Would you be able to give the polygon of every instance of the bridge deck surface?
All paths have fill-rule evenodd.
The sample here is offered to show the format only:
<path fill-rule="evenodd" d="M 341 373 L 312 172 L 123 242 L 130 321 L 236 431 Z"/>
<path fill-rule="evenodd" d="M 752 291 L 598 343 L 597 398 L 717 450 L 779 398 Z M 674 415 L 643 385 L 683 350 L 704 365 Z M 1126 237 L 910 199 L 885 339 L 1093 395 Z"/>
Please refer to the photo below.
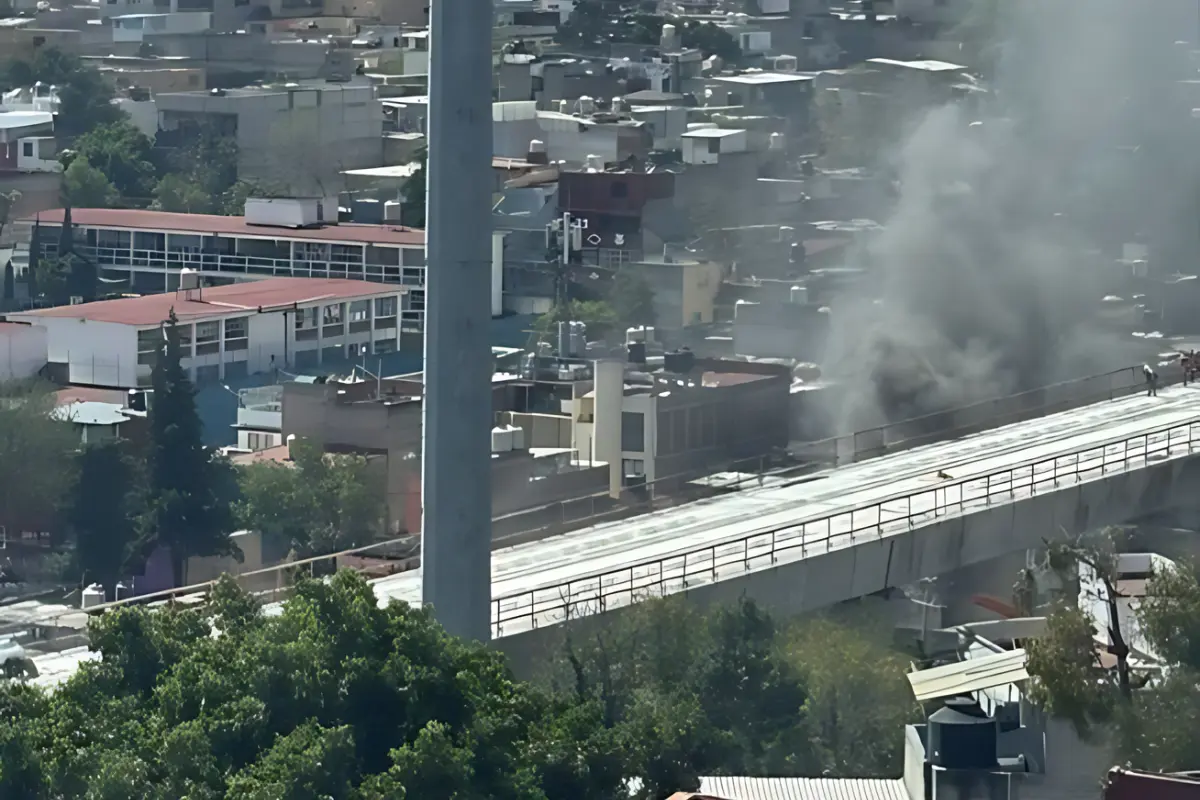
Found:
<path fill-rule="evenodd" d="M 1200 418 L 1200 392 L 1194 386 L 1165 389 L 1155 399 L 1139 395 L 1057 414 L 820 473 L 789 485 L 749 489 L 621 521 L 606 523 L 542 540 L 495 551 L 492 559 L 494 615 L 518 614 L 533 601 L 540 608 L 553 602 L 551 592 L 561 597 L 564 584 L 633 565 L 659 560 L 658 574 L 675 573 L 681 590 L 683 572 L 695 573 L 695 556 L 690 567 L 683 563 L 683 554 L 734 541 L 739 554 L 762 558 L 762 568 L 821 549 L 852 545 L 851 531 L 876 526 L 871 538 L 909 529 L 911 515 L 923 513 L 919 503 L 924 502 L 932 520 L 935 504 L 952 502 L 964 507 L 987 498 L 987 486 L 963 481 L 1017 466 L 1082 451 L 1111 439 L 1124 438 Z M 420 574 L 414 570 L 373 582 L 381 603 L 393 598 L 413 602 L 420 601 Z M 899 495 L 923 493 L 924 501 L 898 501 L 856 512 L 852 523 L 849 511 Z M 798 540 L 788 558 L 772 557 L 767 548 L 777 551 L 788 535 Z M 746 537 L 787 526 L 792 530 L 771 534 L 773 541 L 745 542 Z M 530 628 L 530 619 L 501 626 L 500 635 Z M 572 585 L 571 596 L 587 603 L 587 586 Z M 955 495 L 936 500 L 931 490 L 942 485 Z M 611 588 L 615 577 L 595 578 Z M 799 523 L 812 520 L 820 527 L 806 528 Z M 543 614 L 539 625 L 557 621 Z M 738 574 L 747 571 L 739 559 Z M 721 559 L 718 546 L 713 565 Z"/>

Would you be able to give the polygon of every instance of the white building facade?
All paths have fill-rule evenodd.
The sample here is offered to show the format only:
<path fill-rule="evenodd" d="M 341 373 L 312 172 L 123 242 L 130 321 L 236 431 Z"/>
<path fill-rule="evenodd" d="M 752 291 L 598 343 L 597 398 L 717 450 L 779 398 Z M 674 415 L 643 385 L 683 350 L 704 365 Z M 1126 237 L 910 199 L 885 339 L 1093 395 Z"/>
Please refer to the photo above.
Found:
<path fill-rule="evenodd" d="M 294 277 L 359 280 L 404 286 L 399 322 L 406 333 L 420 333 L 424 330 L 425 272 L 424 231 L 385 225 L 316 224 L 305 227 L 285 227 L 278 224 L 279 209 L 274 209 L 272 224 L 256 223 L 253 217 L 235 217 L 114 209 L 72 209 L 75 252 L 94 261 L 102 279 L 136 294 L 172 292 L 178 288 L 180 271 L 186 268 L 196 272 L 207 287 L 277 277 Z M 36 223 L 41 257 L 57 257 L 63 211 L 52 209 L 25 223 Z M 318 215 L 336 220 L 336 203 L 329 214 Z M 288 201 L 271 201 L 274 207 Z"/>
<path fill-rule="evenodd" d="M 369 354 L 383 355 L 401 348 L 400 305 L 405 289 L 361 281 L 278 279 L 209 288 L 180 290 L 174 293 L 96 302 L 9 314 L 8 320 L 45 328 L 49 363 L 65 366 L 69 383 L 127 389 L 149 386 L 151 369 L 163 346 L 163 324 L 173 309 L 177 317 L 183 365 L 194 382 L 201 385 L 279 370 L 300 371 Z"/>

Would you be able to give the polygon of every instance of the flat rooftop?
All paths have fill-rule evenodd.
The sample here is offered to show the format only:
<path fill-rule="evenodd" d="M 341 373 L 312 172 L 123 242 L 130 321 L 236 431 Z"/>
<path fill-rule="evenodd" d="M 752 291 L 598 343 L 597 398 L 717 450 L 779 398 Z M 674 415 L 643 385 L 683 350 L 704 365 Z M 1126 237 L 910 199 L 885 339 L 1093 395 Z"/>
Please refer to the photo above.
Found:
<path fill-rule="evenodd" d="M 35 322 L 37 318 L 70 318 L 137 326 L 157 325 L 166 320 L 173 308 L 179 320 L 243 315 L 247 313 L 336 300 L 345 300 L 403 293 L 407 290 L 400 285 L 340 279 L 298 278 L 270 278 L 216 287 L 206 287 L 193 294 L 200 299 L 188 299 L 183 291 L 129 298 L 125 298 L 34 310 L 8 316 Z"/>
<path fill-rule="evenodd" d="M 906 61 L 883 58 L 874 58 L 866 60 L 868 63 L 906 68 L 932 72 L 944 72 L 961 71 L 967 69 L 965 66 L 937 60 L 918 60 Z"/>
<path fill-rule="evenodd" d="M 717 76 L 710 79 L 714 82 L 743 85 L 761 85 L 810 82 L 814 80 L 814 74 L 804 74 L 777 72 L 753 72 L 730 76 Z"/>
<path fill-rule="evenodd" d="M 72 208 L 72 223 L 79 226 L 135 231 L 172 232 L 201 235 L 269 239 L 326 241 L 334 243 L 404 246 L 423 246 L 425 242 L 424 230 L 394 225 L 376 225 L 347 223 L 305 228 L 295 228 L 247 223 L 244 217 L 180 213 L 133 209 Z M 64 209 L 50 209 L 32 217 L 25 218 L 26 222 L 40 221 L 45 224 L 62 224 Z"/>
<path fill-rule="evenodd" d="M 700 128 L 702 129 L 690 130 L 680 135 L 683 138 L 719 139 L 745 133 L 745 129 L 735 128 Z"/>

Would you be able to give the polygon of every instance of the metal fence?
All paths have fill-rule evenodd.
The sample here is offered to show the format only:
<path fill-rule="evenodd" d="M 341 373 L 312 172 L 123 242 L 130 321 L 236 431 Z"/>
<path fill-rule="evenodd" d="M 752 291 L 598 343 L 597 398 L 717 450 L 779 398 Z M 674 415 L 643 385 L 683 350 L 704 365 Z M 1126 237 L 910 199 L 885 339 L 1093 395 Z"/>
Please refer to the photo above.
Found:
<path fill-rule="evenodd" d="M 959 437 L 1100 402 L 1120 399 L 1146 390 L 1143 368 L 1139 365 L 1084 378 L 1062 382 L 1013 395 L 1001 397 L 801 445 L 793 448 L 793 453 L 803 458 L 833 465 L 842 465 L 942 440 L 950 436 Z M 1160 379 L 1159 388 L 1183 381 L 1182 370 L 1164 376 Z"/>
<path fill-rule="evenodd" d="M 647 598 L 663 596 L 806 557 L 813 552 L 827 552 L 868 538 L 877 540 L 897 532 L 911 530 L 936 519 L 1044 493 L 1114 473 L 1129 471 L 1156 461 L 1192 454 L 1200 437 L 1200 417 L 1186 422 L 1105 442 L 1069 453 L 1024 463 L 988 473 L 945 482 L 926 489 L 895 494 L 824 516 L 759 530 L 739 538 L 705 546 L 687 552 L 658 557 L 549 586 L 493 598 L 493 637 L 619 608 Z"/>
<path fill-rule="evenodd" d="M 1139 365 L 1036 389 L 831 438 L 791 446 L 790 456 L 821 465 L 840 466 L 940 441 L 963 436 L 1099 402 L 1120 399 L 1145 390 L 1144 375 Z M 584 523 L 592 524 L 636 513 L 686 503 L 711 494 L 714 489 L 736 490 L 760 485 L 764 474 L 777 464 L 777 459 L 769 453 L 726 462 L 706 461 L 682 472 L 664 476 L 641 486 L 622 489 L 620 500 L 613 500 L 606 491 L 558 501 L 504 515 L 493 520 L 494 537 L 512 544 L 559 532 Z M 1163 376 L 1160 388 L 1182 381 L 1182 373 Z M 727 475 L 712 477 L 715 471 L 724 471 Z"/>

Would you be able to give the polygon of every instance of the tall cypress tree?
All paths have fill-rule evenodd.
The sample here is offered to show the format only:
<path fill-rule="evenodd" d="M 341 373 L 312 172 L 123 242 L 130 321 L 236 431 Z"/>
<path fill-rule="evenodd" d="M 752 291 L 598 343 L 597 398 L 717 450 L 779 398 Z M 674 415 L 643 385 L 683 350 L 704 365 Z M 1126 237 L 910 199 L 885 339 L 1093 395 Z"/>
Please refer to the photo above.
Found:
<path fill-rule="evenodd" d="M 85 303 L 96 299 L 97 271 L 93 262 L 79 253 L 75 249 L 74 229 L 71 213 L 71 207 L 68 202 L 64 207 L 64 213 L 58 248 L 58 258 L 67 267 L 66 292 L 68 296 L 77 296 L 82 298 Z"/>
<path fill-rule="evenodd" d="M 172 309 L 163 331 L 163 343 L 152 369 L 153 402 L 149 414 L 151 440 L 149 462 L 149 505 L 146 534 L 150 540 L 169 549 L 175 585 L 183 585 L 186 560 L 194 556 L 224 555 L 238 553 L 229 536 L 234 524 L 230 506 L 236 498 L 231 496 L 230 465 L 203 446 L 201 436 L 202 426 L 196 410 L 193 385 L 182 366 L 177 317 Z"/>
<path fill-rule="evenodd" d="M 37 278 L 37 272 L 40 267 L 41 255 L 41 233 L 39 221 L 35 219 L 29 247 L 29 256 L 26 277 L 27 292 L 30 303 L 35 303 L 38 295 Z"/>

